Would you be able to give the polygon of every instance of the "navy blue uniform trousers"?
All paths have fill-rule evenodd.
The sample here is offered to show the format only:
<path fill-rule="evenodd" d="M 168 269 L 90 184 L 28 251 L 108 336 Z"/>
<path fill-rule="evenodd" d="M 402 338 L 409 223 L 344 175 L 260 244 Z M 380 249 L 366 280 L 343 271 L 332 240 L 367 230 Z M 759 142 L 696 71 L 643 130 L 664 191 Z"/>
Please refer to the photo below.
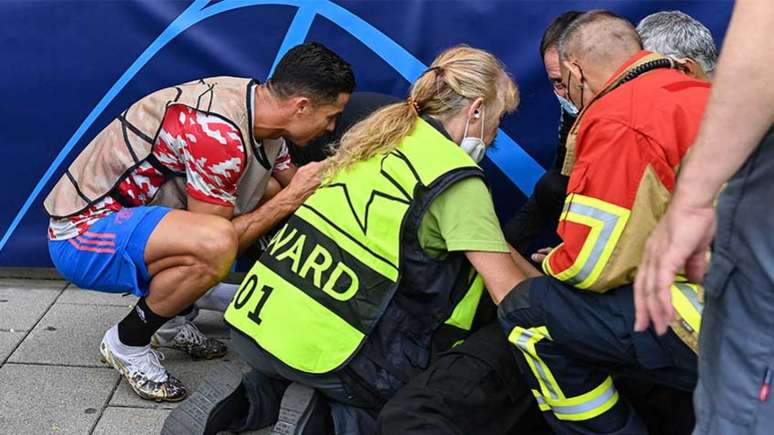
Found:
<path fill-rule="evenodd" d="M 665 336 L 658 336 L 652 329 L 642 332 L 633 332 L 634 316 L 633 290 L 631 285 L 620 287 L 603 294 L 574 289 L 551 277 L 539 277 L 525 281 L 514 289 L 499 305 L 499 318 L 508 339 L 523 354 L 517 360 L 547 420 L 556 433 L 605 434 L 630 434 L 647 433 L 646 427 L 633 408 L 617 391 L 613 377 L 647 380 L 690 392 L 695 386 L 697 375 L 697 359 L 695 353 L 670 330 Z"/>

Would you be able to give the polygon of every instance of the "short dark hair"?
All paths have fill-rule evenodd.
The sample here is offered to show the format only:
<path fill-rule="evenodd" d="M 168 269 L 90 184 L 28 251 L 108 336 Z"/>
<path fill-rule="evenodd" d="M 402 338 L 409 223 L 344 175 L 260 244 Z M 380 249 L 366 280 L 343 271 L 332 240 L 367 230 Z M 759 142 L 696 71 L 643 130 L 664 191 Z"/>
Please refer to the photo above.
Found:
<path fill-rule="evenodd" d="M 300 94 L 306 95 L 312 98 L 315 103 L 328 103 L 336 101 L 340 93 L 352 93 L 355 87 L 355 80 L 351 66 L 332 50 L 317 42 L 308 42 L 292 48 L 281 58 L 272 76 L 268 81 L 269 88 L 280 97 L 285 98 Z"/>
<path fill-rule="evenodd" d="M 546 51 L 552 46 L 556 45 L 565 29 L 579 16 L 584 12 L 570 10 L 555 18 L 545 30 L 540 43 L 540 50 L 541 60 L 545 55 Z"/>

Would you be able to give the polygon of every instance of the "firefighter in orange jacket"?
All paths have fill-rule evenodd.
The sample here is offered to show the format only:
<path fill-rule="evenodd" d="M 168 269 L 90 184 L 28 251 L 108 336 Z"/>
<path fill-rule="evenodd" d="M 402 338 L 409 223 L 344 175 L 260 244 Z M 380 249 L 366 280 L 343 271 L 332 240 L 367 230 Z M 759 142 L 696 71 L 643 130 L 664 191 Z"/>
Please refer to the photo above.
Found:
<path fill-rule="evenodd" d="M 709 92 L 709 84 L 682 74 L 673 61 L 643 50 L 632 23 L 603 10 L 583 14 L 566 29 L 559 42 L 563 81 L 569 91 L 570 100 L 582 110 L 569 136 L 563 172 L 571 177 L 558 231 L 563 243 L 551 251 L 541 264 L 547 276 L 530 279 L 517 286 L 500 304 L 500 319 L 511 342 L 524 354 L 519 363 L 545 416 L 557 433 L 646 433 L 643 423 L 614 387 L 612 374 L 649 379 L 690 391 L 696 383 L 696 344 L 701 315 L 701 287 L 679 280 L 671 290 L 678 318 L 667 335 L 659 336 L 652 330 L 633 333 L 634 311 L 632 285 L 645 240 L 666 208 L 676 177 L 676 172 L 696 133 Z"/>

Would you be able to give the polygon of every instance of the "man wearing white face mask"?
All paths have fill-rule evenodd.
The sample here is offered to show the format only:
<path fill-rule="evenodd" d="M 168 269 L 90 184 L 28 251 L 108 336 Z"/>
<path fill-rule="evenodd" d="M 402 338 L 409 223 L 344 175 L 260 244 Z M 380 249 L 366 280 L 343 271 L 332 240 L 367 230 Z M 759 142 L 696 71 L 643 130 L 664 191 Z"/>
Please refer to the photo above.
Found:
<path fill-rule="evenodd" d="M 556 18 L 545 30 L 540 45 L 540 56 L 544 63 L 547 76 L 552 85 L 554 93 L 560 104 L 561 110 L 555 159 L 536 184 L 533 192 L 526 202 L 505 225 L 503 231 L 509 244 L 524 257 L 528 258 L 534 252 L 535 244 L 540 239 L 552 238 L 558 240 L 556 229 L 563 206 L 568 177 L 561 174 L 561 168 L 565 155 L 565 143 L 567 135 L 575 120 L 578 112 L 577 108 L 566 99 L 567 91 L 562 83 L 557 45 L 560 35 L 572 21 L 582 13 L 577 11 L 568 11 Z"/>
<path fill-rule="evenodd" d="M 564 31 L 559 42 L 561 69 L 569 100 L 582 111 L 569 134 L 563 172 L 570 176 L 564 210 L 558 229 L 562 241 L 541 263 L 546 276 L 527 280 L 512 290 L 499 307 L 500 319 L 512 343 L 524 354 L 518 360 L 547 420 L 556 433 L 644 434 L 648 431 L 630 403 L 620 396 L 612 375 L 646 379 L 689 392 L 696 384 L 696 341 L 701 321 L 701 287 L 679 278 L 670 289 L 679 316 L 665 336 L 658 336 L 653 329 L 634 333 L 633 283 L 646 237 L 666 208 L 676 177 L 676 171 L 696 135 L 709 92 L 709 84 L 674 70 L 674 61 L 642 49 L 640 39 L 631 23 L 607 11 L 590 11 L 575 19 Z"/>

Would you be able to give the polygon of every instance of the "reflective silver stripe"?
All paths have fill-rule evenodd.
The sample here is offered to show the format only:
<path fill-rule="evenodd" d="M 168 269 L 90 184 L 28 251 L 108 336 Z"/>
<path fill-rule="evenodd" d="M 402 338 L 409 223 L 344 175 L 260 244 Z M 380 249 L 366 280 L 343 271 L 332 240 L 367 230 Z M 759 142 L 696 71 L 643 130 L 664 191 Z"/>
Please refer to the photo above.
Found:
<path fill-rule="evenodd" d="M 574 213 L 601 221 L 603 224 L 599 237 L 593 247 L 588 258 L 587 258 L 580 271 L 574 276 L 566 280 L 567 283 L 576 285 L 582 282 L 590 276 L 595 266 L 599 260 L 605 247 L 608 243 L 618 223 L 620 217 L 591 206 L 578 203 L 571 203 L 567 210 Z"/>
<path fill-rule="evenodd" d="M 532 332 L 527 330 L 523 330 L 523 331 L 520 335 L 517 340 L 517 346 L 525 351 L 529 351 L 527 344 L 530 338 L 534 336 Z"/>
<path fill-rule="evenodd" d="M 516 345 L 525 353 L 525 357 L 532 359 L 540 377 L 550 394 L 551 398 L 556 399 L 559 397 L 548 377 L 541 362 L 533 357 L 529 353 L 530 351 L 527 345 L 528 342 L 535 334 L 531 331 L 525 329 L 516 341 Z"/>
<path fill-rule="evenodd" d="M 600 407 L 606 403 L 616 394 L 616 390 L 612 382 L 611 385 L 597 397 L 586 402 L 576 405 L 559 405 L 549 404 L 552 410 L 555 414 L 570 415 L 576 415 L 586 413 L 594 410 Z"/>
<path fill-rule="evenodd" d="M 679 289 L 684 296 L 688 299 L 699 314 L 701 314 L 703 310 L 703 305 L 699 302 L 697 294 L 692 287 L 687 284 L 683 283 L 675 283 L 674 285 Z"/>
<path fill-rule="evenodd" d="M 547 403 L 545 399 L 539 392 L 535 390 L 531 390 L 532 393 L 535 398 L 539 408 L 542 411 L 548 411 L 551 409 L 549 404 Z"/>

